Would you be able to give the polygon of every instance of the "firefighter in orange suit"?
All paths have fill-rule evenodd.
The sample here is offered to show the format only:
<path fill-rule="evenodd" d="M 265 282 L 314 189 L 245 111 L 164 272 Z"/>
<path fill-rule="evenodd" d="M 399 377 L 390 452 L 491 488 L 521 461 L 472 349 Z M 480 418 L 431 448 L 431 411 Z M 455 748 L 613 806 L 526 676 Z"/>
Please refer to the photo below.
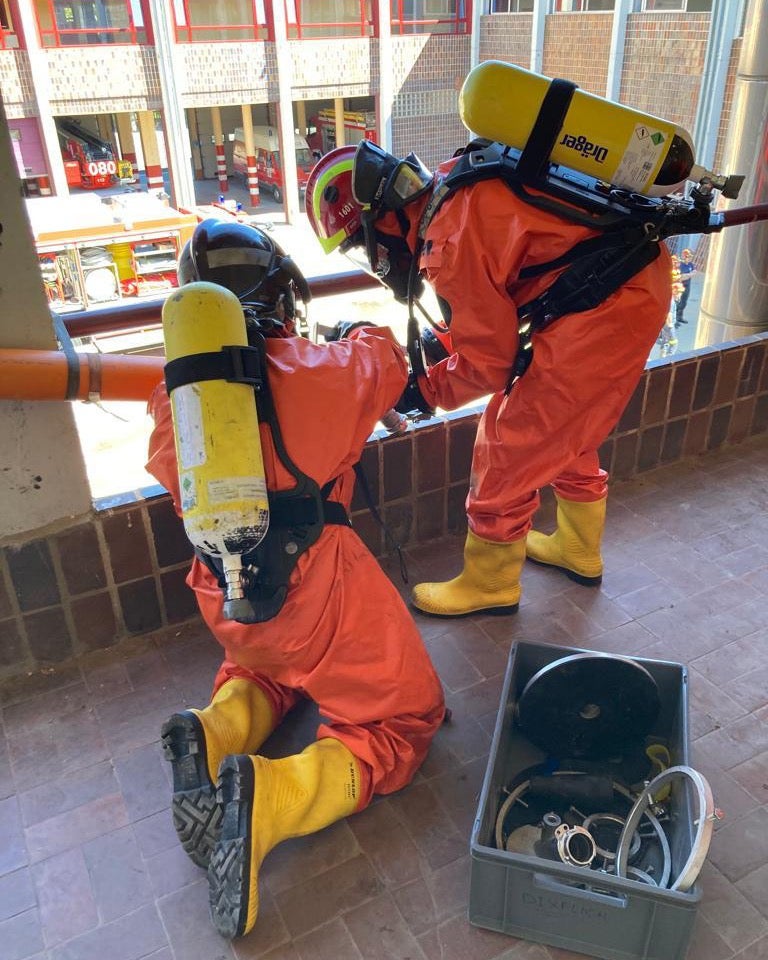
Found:
<path fill-rule="evenodd" d="M 445 715 L 442 688 L 418 632 L 400 596 L 347 521 L 325 524 L 318 540 L 301 555 L 290 577 L 284 605 L 272 619 L 246 625 L 223 617 L 223 595 L 214 573 L 197 557 L 186 580 L 196 594 L 202 616 L 226 654 L 215 681 L 212 701 L 205 709 L 181 711 L 166 722 L 161 733 L 174 776 L 173 817 L 184 849 L 197 864 L 208 868 L 212 918 L 223 936 L 242 936 L 253 927 L 258 911 L 258 870 L 265 855 L 280 840 L 313 832 L 368 805 L 374 793 L 391 793 L 410 783 Z M 327 511 L 349 509 L 354 483 L 353 468 L 379 416 L 394 405 L 406 381 L 405 356 L 387 328 L 340 324 L 338 341 L 320 345 L 293 335 L 296 293 L 306 286 L 295 265 L 266 234 L 247 225 L 205 220 L 183 252 L 179 268 L 180 284 L 201 279 L 219 283 L 236 293 L 265 341 L 268 379 L 284 446 L 294 464 L 323 488 Z M 298 755 L 275 760 L 259 757 L 256 751 L 293 705 L 303 696 L 316 702 L 322 719 L 315 742 Z M 171 406 L 164 385 L 159 385 L 149 403 L 156 424 L 151 438 L 148 469 L 171 493 L 178 513 L 180 500 Z M 294 484 L 267 426 L 260 422 L 268 490 L 284 490 Z"/>
<path fill-rule="evenodd" d="M 399 301 L 414 303 L 427 279 L 438 299 L 454 352 L 412 380 L 400 407 L 453 409 L 490 394 L 475 440 L 467 505 L 468 528 L 462 571 L 450 581 L 416 584 L 411 597 L 415 608 L 433 615 L 457 616 L 475 612 L 512 613 L 519 607 L 521 569 L 526 558 L 559 568 L 578 583 L 599 585 L 603 569 L 600 547 L 604 527 L 608 476 L 599 464 L 598 449 L 616 423 L 637 384 L 668 309 L 669 256 L 664 245 L 656 258 L 597 307 L 565 315 L 532 337 L 532 360 L 523 376 L 513 382 L 512 371 L 520 344 L 518 310 L 547 288 L 561 271 L 556 266 L 535 277 L 535 266 L 555 261 L 597 231 L 526 203 L 498 178 L 481 180 L 450 193 L 423 229 L 443 179 L 459 160 L 448 160 L 433 176 L 413 153 L 401 161 L 372 144 L 340 148 L 326 155 L 311 173 L 307 194 L 307 215 L 325 251 L 360 252 Z M 557 503 L 557 530 L 549 537 L 531 529 L 542 485 L 553 486 Z"/>

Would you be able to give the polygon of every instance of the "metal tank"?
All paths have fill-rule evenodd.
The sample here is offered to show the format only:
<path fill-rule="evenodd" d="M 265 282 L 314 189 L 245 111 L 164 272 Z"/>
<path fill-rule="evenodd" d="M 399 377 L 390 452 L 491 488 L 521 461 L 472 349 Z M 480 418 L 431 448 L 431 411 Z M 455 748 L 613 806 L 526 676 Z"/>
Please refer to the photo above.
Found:
<path fill-rule="evenodd" d="M 768 222 L 730 227 L 713 236 L 703 291 L 695 346 L 712 345 L 745 337 L 768 329 Z M 722 166 L 724 171 L 746 174 L 738 200 L 722 201 L 719 210 L 768 202 L 768 0 L 752 0 L 748 7 L 735 85 L 732 115 Z"/>

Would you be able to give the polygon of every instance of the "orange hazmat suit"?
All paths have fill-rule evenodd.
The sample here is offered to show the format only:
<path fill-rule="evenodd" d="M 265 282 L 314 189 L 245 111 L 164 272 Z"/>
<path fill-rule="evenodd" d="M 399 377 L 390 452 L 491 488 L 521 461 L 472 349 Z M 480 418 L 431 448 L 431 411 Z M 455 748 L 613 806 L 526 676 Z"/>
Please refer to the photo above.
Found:
<path fill-rule="evenodd" d="M 361 763 L 360 809 L 366 806 L 374 793 L 389 793 L 407 785 L 422 762 L 445 713 L 442 688 L 418 632 L 398 592 L 351 527 L 328 524 L 315 544 L 302 554 L 291 576 L 286 602 L 274 619 L 249 626 L 222 618 L 223 594 L 207 567 L 195 557 L 186 581 L 195 593 L 204 620 L 226 653 L 214 683 L 214 692 L 231 677 L 249 678 L 263 689 L 280 718 L 304 695 L 317 703 L 322 720 L 316 736 L 340 739 Z M 317 345 L 298 337 L 266 340 L 268 378 L 285 446 L 297 466 L 321 486 L 337 477 L 329 498 L 349 508 L 354 486 L 353 468 L 378 418 L 398 400 L 406 381 L 406 365 L 402 350 L 388 329 L 365 327 L 352 331 L 348 339 Z M 181 515 L 171 410 L 164 384 L 158 385 L 148 405 L 156 424 L 150 441 L 148 469 L 172 495 L 176 511 Z M 268 489 L 289 490 L 295 482 L 277 457 L 268 426 L 260 426 Z"/>
<path fill-rule="evenodd" d="M 473 533 L 486 541 L 509 542 L 525 538 L 539 504 L 539 488 L 549 483 L 565 501 L 593 502 L 606 497 L 607 473 L 599 466 L 598 449 L 616 423 L 633 392 L 668 311 L 670 257 L 663 243 L 659 257 L 593 310 L 563 315 L 546 329 L 533 335 L 533 359 L 526 373 L 506 392 L 518 344 L 518 309 L 551 285 L 558 272 L 523 281 L 517 279 L 521 269 L 553 260 L 597 232 L 534 207 L 517 198 L 501 180 L 490 179 L 459 190 L 445 201 L 428 227 L 420 265 L 438 297 L 451 307 L 450 332 L 455 353 L 431 367 L 418 383 L 431 405 L 451 410 L 487 394 L 492 394 L 480 421 L 474 449 L 467 505 L 468 524 Z M 455 160 L 439 167 L 438 176 L 448 173 Z"/>

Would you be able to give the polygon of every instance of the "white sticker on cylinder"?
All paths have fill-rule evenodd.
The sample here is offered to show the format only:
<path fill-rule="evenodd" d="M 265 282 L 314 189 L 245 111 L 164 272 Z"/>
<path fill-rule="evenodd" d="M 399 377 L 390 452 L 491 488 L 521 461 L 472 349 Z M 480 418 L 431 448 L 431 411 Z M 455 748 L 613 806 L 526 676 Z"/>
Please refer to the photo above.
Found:
<path fill-rule="evenodd" d="M 179 465 L 182 469 L 200 466 L 206 462 L 206 457 L 200 398 L 195 384 L 186 384 L 173 390 L 172 396 L 174 421 L 178 447 Z"/>
<path fill-rule="evenodd" d="M 208 499 L 211 504 L 238 501 L 266 501 L 268 496 L 265 477 L 251 476 L 249 477 L 240 477 L 222 478 L 208 481 Z"/>
<path fill-rule="evenodd" d="M 642 192 L 650 185 L 650 176 L 655 169 L 668 138 L 662 131 L 637 123 L 615 172 L 611 178 L 612 182 L 631 190 Z"/>

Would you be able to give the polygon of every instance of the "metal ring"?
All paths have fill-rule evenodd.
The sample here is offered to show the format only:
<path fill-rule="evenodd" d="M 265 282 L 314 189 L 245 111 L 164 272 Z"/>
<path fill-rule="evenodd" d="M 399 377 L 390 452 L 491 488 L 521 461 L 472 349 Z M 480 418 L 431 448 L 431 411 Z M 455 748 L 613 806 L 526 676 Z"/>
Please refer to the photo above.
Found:
<path fill-rule="evenodd" d="M 690 780 L 696 790 L 698 805 L 698 815 L 694 822 L 697 827 L 689 856 L 679 874 L 669 889 L 684 892 L 692 887 L 702 867 L 708 851 L 716 815 L 711 789 L 704 777 L 695 770 L 686 766 L 676 766 L 669 768 L 648 783 L 638 798 L 627 818 L 620 838 L 616 856 L 616 873 L 618 877 L 626 877 L 630 840 L 643 815 L 649 816 L 647 808 L 652 804 L 654 795 L 670 781 L 682 778 Z M 667 886 L 668 878 L 659 881 L 659 887 Z"/>
<path fill-rule="evenodd" d="M 596 843 L 589 831 L 579 826 L 569 827 L 562 823 L 555 831 L 556 849 L 559 857 L 562 862 L 570 865 L 582 867 L 589 867 L 594 859 L 597 851 Z M 579 857 L 576 850 L 572 847 L 572 843 L 577 843 L 583 840 L 587 843 L 588 848 L 587 857 Z"/>
<path fill-rule="evenodd" d="M 602 822 L 608 822 L 619 825 L 622 829 L 625 822 L 624 818 L 612 813 L 596 813 L 590 815 L 584 819 L 582 826 L 591 833 L 591 827 L 595 824 Z M 636 855 L 641 846 L 642 841 L 637 830 L 632 834 L 632 841 L 630 845 L 629 854 L 630 858 Z M 595 840 L 597 854 L 610 861 L 616 860 L 616 851 L 609 851 L 600 847 Z"/>

